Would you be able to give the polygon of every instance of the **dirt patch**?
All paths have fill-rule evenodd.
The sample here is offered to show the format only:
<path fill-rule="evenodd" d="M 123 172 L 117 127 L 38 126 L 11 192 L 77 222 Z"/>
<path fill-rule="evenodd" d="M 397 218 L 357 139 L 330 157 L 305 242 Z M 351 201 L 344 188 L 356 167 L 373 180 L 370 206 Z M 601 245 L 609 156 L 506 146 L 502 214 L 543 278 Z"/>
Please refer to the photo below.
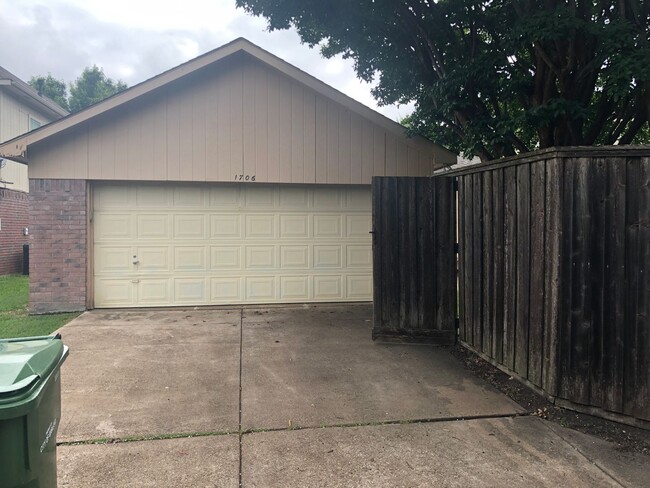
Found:
<path fill-rule="evenodd" d="M 453 356 L 464 364 L 467 369 L 504 393 L 532 414 L 554 422 L 564 427 L 570 428 L 605 440 L 616 444 L 618 450 L 626 452 L 636 452 L 650 456 L 650 431 L 569 410 L 556 406 L 514 378 L 503 372 L 464 347 L 458 345 L 448 348 Z"/>

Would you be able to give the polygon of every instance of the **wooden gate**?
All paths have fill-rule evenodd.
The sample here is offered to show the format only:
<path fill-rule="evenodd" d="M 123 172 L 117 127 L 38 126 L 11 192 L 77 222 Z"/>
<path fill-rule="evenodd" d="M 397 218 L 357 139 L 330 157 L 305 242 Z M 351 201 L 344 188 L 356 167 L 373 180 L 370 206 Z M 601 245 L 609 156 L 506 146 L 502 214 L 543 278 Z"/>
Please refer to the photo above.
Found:
<path fill-rule="evenodd" d="M 420 177 L 374 177 L 372 182 L 373 204 L 373 233 L 374 339 L 399 339 L 437 344 L 453 344 L 456 339 L 456 291 L 457 287 L 455 242 L 456 230 L 454 179 L 445 177 L 428 178 Z"/>

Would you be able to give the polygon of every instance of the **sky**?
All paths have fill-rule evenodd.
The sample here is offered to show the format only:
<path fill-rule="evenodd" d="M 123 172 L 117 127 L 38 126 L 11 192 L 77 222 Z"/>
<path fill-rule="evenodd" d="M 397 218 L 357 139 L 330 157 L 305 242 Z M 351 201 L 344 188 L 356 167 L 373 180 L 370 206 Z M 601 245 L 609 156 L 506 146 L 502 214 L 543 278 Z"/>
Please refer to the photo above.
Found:
<path fill-rule="evenodd" d="M 235 0 L 0 0 L 0 22 L 2 39 L 0 43 L 0 65 L 25 81 L 34 75 L 52 74 L 56 78 L 70 82 L 77 78 L 85 67 L 95 64 L 103 69 L 108 77 L 121 80 L 131 86 L 240 37 L 245 38 L 395 121 L 412 112 L 411 106 L 394 106 L 378 107 L 371 94 L 372 86 L 357 79 L 351 61 L 339 57 L 327 60 L 321 56 L 319 51 L 302 44 L 295 30 L 267 32 L 265 19 L 253 17 L 235 6 Z"/>

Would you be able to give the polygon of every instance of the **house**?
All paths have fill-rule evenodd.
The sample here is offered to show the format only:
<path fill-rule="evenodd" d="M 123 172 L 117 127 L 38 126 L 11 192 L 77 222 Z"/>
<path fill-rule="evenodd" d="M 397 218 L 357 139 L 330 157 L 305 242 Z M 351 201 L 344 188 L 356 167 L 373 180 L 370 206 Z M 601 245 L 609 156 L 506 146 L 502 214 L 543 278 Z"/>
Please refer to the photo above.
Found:
<path fill-rule="evenodd" d="M 371 178 L 376 175 L 426 176 L 437 168 L 457 162 L 455 154 L 421 137 L 408 137 L 403 127 L 246 40 L 238 39 L 59 121 L 0 145 L 1 156 L 30 166 L 30 305 L 32 312 L 70 311 L 92 308 L 182 306 L 237 304 L 372 301 Z"/>
<path fill-rule="evenodd" d="M 28 212 L 28 193 L 29 186 L 26 166 L 4 158 L 0 163 L 0 276 L 22 271 L 23 244 L 27 244 Z M 5 69 L 0 66 L 0 143 L 11 139 L 67 115 L 66 111 L 49 99 L 41 95 L 29 85 Z"/>

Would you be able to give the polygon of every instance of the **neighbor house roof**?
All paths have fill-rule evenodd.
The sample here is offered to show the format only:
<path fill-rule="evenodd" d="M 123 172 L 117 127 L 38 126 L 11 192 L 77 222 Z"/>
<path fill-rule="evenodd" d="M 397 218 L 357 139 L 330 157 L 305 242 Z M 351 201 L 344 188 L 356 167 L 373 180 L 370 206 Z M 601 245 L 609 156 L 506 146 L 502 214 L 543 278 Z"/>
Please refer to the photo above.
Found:
<path fill-rule="evenodd" d="M 37 106 L 39 110 L 54 119 L 58 119 L 67 115 L 68 112 L 50 99 L 40 94 L 31 86 L 4 68 L 0 66 L 0 87 L 3 87 L 14 94 L 17 98 L 22 99 L 29 104 Z"/>
<path fill-rule="evenodd" d="M 393 133 L 403 135 L 406 128 L 337 90 L 305 72 L 243 38 L 239 38 L 225 45 L 160 74 L 85 109 L 6 142 L 0 145 L 0 156 L 17 161 L 27 163 L 26 149 L 29 145 L 48 139 L 60 133 L 121 106 L 223 59 L 238 53 L 246 53 L 323 95 L 335 101 Z M 450 156 L 448 164 L 455 162 L 455 154 L 448 150 Z M 416 139 L 426 140 L 416 135 Z"/>

